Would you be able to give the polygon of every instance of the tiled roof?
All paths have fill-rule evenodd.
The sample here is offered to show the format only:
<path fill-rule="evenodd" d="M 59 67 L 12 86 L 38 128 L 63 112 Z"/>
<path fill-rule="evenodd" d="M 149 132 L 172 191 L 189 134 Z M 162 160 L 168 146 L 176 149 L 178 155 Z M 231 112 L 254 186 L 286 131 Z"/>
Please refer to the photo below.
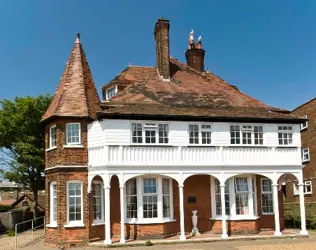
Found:
<path fill-rule="evenodd" d="M 0 182 L 0 189 L 5 188 L 22 188 L 22 186 L 15 183 L 9 182 Z"/>
<path fill-rule="evenodd" d="M 239 91 L 236 87 L 229 84 L 222 79 L 210 72 L 200 72 L 186 65 L 181 63 L 175 59 L 170 58 L 171 70 L 171 81 L 162 81 L 157 73 L 157 69 L 153 67 L 139 67 L 129 66 L 103 89 L 107 88 L 112 85 L 117 85 L 121 86 L 120 90 L 116 96 L 112 97 L 110 102 L 103 103 L 103 114 L 122 114 L 157 115 L 190 116 L 195 117 L 199 116 L 208 117 L 234 117 L 274 119 L 302 119 L 290 114 L 289 115 L 287 110 L 276 108 L 265 104 Z"/>
<path fill-rule="evenodd" d="M 42 118 L 42 121 L 46 120 L 54 116 L 73 117 L 88 117 L 94 119 L 96 118 L 96 112 L 100 109 L 99 105 L 100 101 L 98 95 L 90 69 L 82 46 L 80 42 L 80 36 L 78 35 L 74 45 L 56 91 L 54 98 L 46 112 Z"/>

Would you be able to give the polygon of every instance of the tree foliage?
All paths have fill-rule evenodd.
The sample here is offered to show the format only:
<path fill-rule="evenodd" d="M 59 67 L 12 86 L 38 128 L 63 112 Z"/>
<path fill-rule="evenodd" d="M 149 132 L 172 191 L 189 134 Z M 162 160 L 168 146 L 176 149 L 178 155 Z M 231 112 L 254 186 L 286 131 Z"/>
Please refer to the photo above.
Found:
<path fill-rule="evenodd" d="M 37 191 L 45 188 L 44 178 L 45 158 L 44 135 L 44 128 L 40 121 L 42 116 L 48 107 L 52 99 L 51 95 L 41 95 L 37 97 L 26 96 L 28 97 L 17 97 L 12 101 L 5 99 L 0 102 L 1 107 L 0 112 L 0 145 L 1 151 L 0 155 L 1 173 L 3 178 L 13 181 L 30 189 L 34 194 L 34 198 L 37 198 Z"/>

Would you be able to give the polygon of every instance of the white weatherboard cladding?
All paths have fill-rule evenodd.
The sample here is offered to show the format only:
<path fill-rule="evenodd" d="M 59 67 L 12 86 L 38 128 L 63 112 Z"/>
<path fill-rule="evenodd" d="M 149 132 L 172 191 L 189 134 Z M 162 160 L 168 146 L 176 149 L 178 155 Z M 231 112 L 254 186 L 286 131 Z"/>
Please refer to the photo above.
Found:
<path fill-rule="evenodd" d="M 264 145 L 253 145 L 247 146 L 230 144 L 230 125 L 240 123 L 230 123 L 218 122 L 210 123 L 212 126 L 212 145 L 206 145 L 196 146 L 189 145 L 189 141 L 188 124 L 203 124 L 198 122 L 161 122 L 169 124 L 169 145 L 155 145 L 135 144 L 131 146 L 131 122 L 143 122 L 141 121 L 119 120 L 104 120 L 100 122 L 96 121 L 88 125 L 89 165 L 94 166 L 119 165 L 143 166 L 150 165 L 190 165 L 221 166 L 230 165 L 243 166 L 256 165 L 260 166 L 269 165 L 301 165 L 300 143 L 300 134 L 299 125 L 292 125 L 293 129 L 293 144 L 289 147 L 280 146 L 278 143 L 278 124 L 262 124 L 264 135 Z M 252 125 L 260 125 L 258 124 L 249 124 Z"/>

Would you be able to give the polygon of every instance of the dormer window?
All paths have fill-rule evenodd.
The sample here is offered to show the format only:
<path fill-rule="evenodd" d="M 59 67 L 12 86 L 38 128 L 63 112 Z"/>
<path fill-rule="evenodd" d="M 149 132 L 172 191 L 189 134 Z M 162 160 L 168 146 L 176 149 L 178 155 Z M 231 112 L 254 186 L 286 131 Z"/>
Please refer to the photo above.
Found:
<path fill-rule="evenodd" d="M 111 88 L 106 91 L 106 100 L 110 100 L 112 97 L 116 95 L 117 91 L 117 86 L 115 86 Z"/>
<path fill-rule="evenodd" d="M 307 128 L 308 126 L 308 121 L 304 121 L 304 122 L 300 124 L 300 129 L 303 130 Z M 307 119 L 307 115 L 305 115 L 304 118 Z"/>

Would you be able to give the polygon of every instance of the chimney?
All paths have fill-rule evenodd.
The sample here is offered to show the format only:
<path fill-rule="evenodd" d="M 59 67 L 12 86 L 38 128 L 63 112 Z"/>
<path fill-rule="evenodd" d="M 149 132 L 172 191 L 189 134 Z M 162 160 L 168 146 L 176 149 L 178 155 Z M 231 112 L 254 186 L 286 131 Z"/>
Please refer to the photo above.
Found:
<path fill-rule="evenodd" d="M 158 72 L 160 76 L 164 80 L 170 80 L 170 65 L 169 38 L 169 21 L 162 18 L 161 18 L 156 22 L 155 26 L 154 33 L 156 44 L 156 62 L 158 70 Z"/>
<path fill-rule="evenodd" d="M 189 38 L 189 46 L 185 54 L 187 63 L 187 65 L 193 68 L 198 71 L 203 72 L 204 72 L 204 64 L 205 50 L 202 49 L 202 45 L 201 36 L 198 38 L 198 42 L 196 44 L 194 41 L 194 35 L 193 37 L 194 32 L 195 31 L 191 30 Z"/>

